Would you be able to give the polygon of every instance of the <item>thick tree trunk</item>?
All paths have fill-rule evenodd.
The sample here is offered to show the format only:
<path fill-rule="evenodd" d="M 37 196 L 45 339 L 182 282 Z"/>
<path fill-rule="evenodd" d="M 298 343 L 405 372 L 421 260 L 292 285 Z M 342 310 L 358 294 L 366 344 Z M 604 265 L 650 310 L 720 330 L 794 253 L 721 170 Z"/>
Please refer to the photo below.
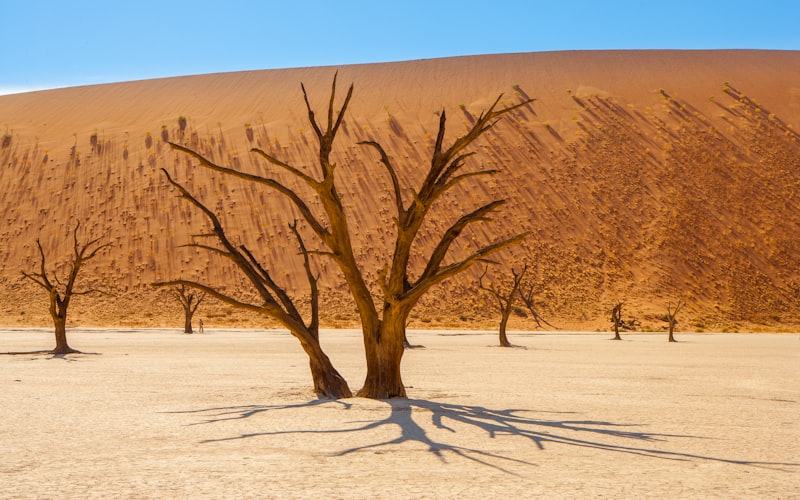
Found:
<path fill-rule="evenodd" d="M 614 325 L 614 329 L 615 335 L 612 339 L 613 340 L 622 340 L 620 335 L 619 332 L 619 326 L 616 322 Z"/>
<path fill-rule="evenodd" d="M 334 367 L 326 355 L 323 352 L 320 357 L 309 356 L 309 364 L 313 382 L 315 394 L 320 398 L 324 398 L 335 399 L 352 397 L 352 393 L 346 381 Z"/>
<path fill-rule="evenodd" d="M 510 309 L 509 312 L 503 312 L 501 319 L 499 331 L 499 342 L 501 347 L 512 347 L 512 345 L 509 341 L 507 337 L 506 330 L 510 315 Z"/>
<path fill-rule="evenodd" d="M 184 333 L 188 334 L 192 334 L 193 333 L 192 322 L 192 314 L 186 311 L 185 316 L 185 322 Z"/>
<path fill-rule="evenodd" d="M 315 394 L 320 398 L 326 398 L 335 399 L 352 397 L 352 393 L 346 381 L 335 368 L 329 358 L 318 344 L 310 344 L 301 340 L 301 344 L 309 359 L 309 363 Z"/>
<path fill-rule="evenodd" d="M 66 318 L 53 318 L 54 321 L 56 346 L 51 353 L 56 354 L 62 354 L 77 353 L 78 351 L 71 348 L 67 343 L 66 330 Z"/>
<path fill-rule="evenodd" d="M 365 332 L 364 338 L 367 367 L 367 375 L 363 386 L 358 392 L 356 396 L 375 399 L 386 399 L 407 396 L 401 375 L 401 362 L 404 350 L 405 317 L 388 317 L 384 314 L 384 321 L 380 323 L 378 332 Z"/>
<path fill-rule="evenodd" d="M 673 331 L 674 333 L 674 322 L 670 322 L 669 325 L 669 329 L 668 342 L 676 342 L 676 340 L 674 338 Z"/>

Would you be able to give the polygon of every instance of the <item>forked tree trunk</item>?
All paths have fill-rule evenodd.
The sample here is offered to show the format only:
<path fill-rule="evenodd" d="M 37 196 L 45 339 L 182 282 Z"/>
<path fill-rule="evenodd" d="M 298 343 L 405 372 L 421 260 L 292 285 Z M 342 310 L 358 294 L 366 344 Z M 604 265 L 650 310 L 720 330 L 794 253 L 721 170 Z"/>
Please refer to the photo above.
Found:
<path fill-rule="evenodd" d="M 358 391 L 357 396 L 375 399 L 386 399 L 398 397 L 407 397 L 401 374 L 401 362 L 404 351 L 405 318 L 391 317 L 384 316 L 377 334 L 365 333 L 364 340 L 367 365 L 367 374 L 362 388 Z"/>

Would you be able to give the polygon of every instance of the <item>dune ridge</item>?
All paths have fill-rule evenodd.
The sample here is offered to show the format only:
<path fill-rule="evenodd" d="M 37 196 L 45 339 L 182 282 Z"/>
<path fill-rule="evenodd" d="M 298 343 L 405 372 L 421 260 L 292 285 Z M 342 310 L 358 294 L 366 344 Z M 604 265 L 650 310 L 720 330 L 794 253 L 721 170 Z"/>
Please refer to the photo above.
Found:
<path fill-rule="evenodd" d="M 259 174 L 271 171 L 247 150 L 256 145 L 314 174 L 314 142 L 299 87 L 303 81 L 318 112 L 325 108 L 333 75 L 338 71 L 340 97 L 351 81 L 356 90 L 335 151 L 354 238 L 370 281 L 391 253 L 392 228 L 389 183 L 375 156 L 357 141 L 378 140 L 397 160 L 407 188 L 418 182 L 435 138 L 439 112 L 446 109 L 450 141 L 501 94 L 504 105 L 535 97 L 535 104 L 505 117 L 478 145 L 470 168 L 498 168 L 502 173 L 447 197 L 427 222 L 415 266 L 420 268 L 438 233 L 463 212 L 491 198 L 507 198 L 502 215 L 464 235 L 456 253 L 525 229 L 533 233 L 525 244 L 502 255 L 508 266 L 533 261 L 541 310 L 560 327 L 588 330 L 607 328 L 611 303 L 626 300 L 626 316 L 636 316 L 644 328 L 657 329 L 667 300 L 688 299 L 681 328 L 701 330 L 789 330 L 799 323 L 800 215 L 800 51 L 596 51 L 493 55 L 378 64 L 213 74 L 82 87 L 0 96 L 0 126 L 6 131 L 0 151 L 0 242 L 0 324 L 47 325 L 45 298 L 40 290 L 20 281 L 18 272 L 36 264 L 35 239 L 40 238 L 51 262 L 69 254 L 68 232 L 79 219 L 87 235 L 104 236 L 114 247 L 86 271 L 84 284 L 106 288 L 114 294 L 79 298 L 71 312 L 73 324 L 120 326 L 180 325 L 180 306 L 148 283 L 183 276 L 235 289 L 241 285 L 227 264 L 201 252 L 179 247 L 206 227 L 202 215 L 175 197 L 158 170 L 166 167 L 236 228 L 236 238 L 264 257 L 278 279 L 300 297 L 304 293 L 299 263 L 287 225 L 298 214 L 276 194 L 201 170 L 165 145 L 164 138 L 189 144 L 221 163 Z M 414 313 L 412 326 L 483 328 L 496 324 L 492 305 L 476 288 L 479 267 L 435 290 Z M 333 263 L 317 258 L 316 265 L 322 276 L 325 326 L 353 326 L 357 317 Z M 211 302 L 200 308 L 208 326 L 275 326 L 268 322 Z M 516 316 L 511 327 L 532 328 L 528 320 Z"/>

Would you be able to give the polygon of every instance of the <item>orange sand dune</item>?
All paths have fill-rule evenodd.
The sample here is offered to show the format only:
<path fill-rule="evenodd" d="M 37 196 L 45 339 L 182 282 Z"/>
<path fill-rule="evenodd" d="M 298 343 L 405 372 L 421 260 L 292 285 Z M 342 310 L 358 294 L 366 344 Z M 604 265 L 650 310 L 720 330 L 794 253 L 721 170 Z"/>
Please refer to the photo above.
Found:
<path fill-rule="evenodd" d="M 221 214 L 237 240 L 247 244 L 271 266 L 274 276 L 301 298 L 304 292 L 296 249 L 287 226 L 297 215 L 286 201 L 274 193 L 199 169 L 164 145 L 163 138 L 182 141 L 211 155 L 215 161 L 262 174 L 271 169 L 247 150 L 256 145 L 315 175 L 313 132 L 308 123 L 299 84 L 303 81 L 320 116 L 324 116 L 332 77 L 338 70 L 341 97 L 351 81 L 356 91 L 335 151 L 343 195 L 365 272 L 372 279 L 389 256 L 393 232 L 389 182 L 372 151 L 356 143 L 368 139 L 380 141 L 399 164 L 408 189 L 420 181 L 435 137 L 439 111 L 447 110 L 450 141 L 501 94 L 504 106 L 532 96 L 536 103 L 505 118 L 476 146 L 471 168 L 499 168 L 502 173 L 453 194 L 430 216 L 414 264 L 419 270 L 441 231 L 460 215 L 495 196 L 509 201 L 494 223 L 483 224 L 464 234 L 455 255 L 519 231 L 533 231 L 526 243 L 498 258 L 511 266 L 534 261 L 540 308 L 558 326 L 586 329 L 606 328 L 609 306 L 621 299 L 646 328 L 658 328 L 666 301 L 687 298 L 682 327 L 693 329 L 790 329 L 800 320 L 797 296 L 800 289 L 800 52 L 744 51 L 601 51 L 496 55 L 365 65 L 216 74 L 82 87 L 0 96 L 0 125 L 6 131 L 0 150 L 0 324 L 47 324 L 44 292 L 20 280 L 20 270 L 35 267 L 37 237 L 53 262 L 69 254 L 68 230 L 80 219 L 84 235 L 103 236 L 113 248 L 86 269 L 84 284 L 104 287 L 114 294 L 80 297 L 71 310 L 73 324 L 123 326 L 180 324 L 178 304 L 148 285 L 154 280 L 185 277 L 244 291 L 230 266 L 205 253 L 179 247 L 208 228 L 199 213 L 176 197 L 158 170 L 164 166 Z M 438 289 L 418 306 L 412 326 L 490 327 L 496 322 L 491 304 L 476 290 L 477 268 Z M 327 326 L 354 325 L 355 311 L 334 265 L 320 256 L 315 263 L 323 278 L 324 321 Z M 207 324 L 237 326 L 271 324 L 210 302 L 200 308 Z M 515 317 L 512 327 L 532 327 L 527 320 Z M 181 115 L 188 120 L 184 131 L 178 126 Z"/>

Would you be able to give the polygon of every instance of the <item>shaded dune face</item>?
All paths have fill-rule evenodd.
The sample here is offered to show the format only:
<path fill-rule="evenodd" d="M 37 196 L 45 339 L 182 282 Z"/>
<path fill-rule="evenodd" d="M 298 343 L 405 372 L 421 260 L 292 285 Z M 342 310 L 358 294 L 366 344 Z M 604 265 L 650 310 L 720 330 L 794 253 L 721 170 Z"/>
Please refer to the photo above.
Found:
<path fill-rule="evenodd" d="M 36 237 L 54 264 L 67 259 L 73 220 L 80 220 L 84 234 L 104 237 L 113 247 L 84 271 L 83 284 L 110 290 L 113 295 L 82 296 L 71 312 L 74 324 L 163 325 L 180 320 L 180 306 L 148 283 L 181 277 L 220 286 L 246 297 L 250 294 L 231 266 L 210 253 L 180 246 L 209 229 L 203 215 L 178 198 L 158 170 L 165 167 L 222 218 L 235 242 L 246 244 L 301 303 L 307 292 L 296 246 L 288 226 L 299 214 L 276 192 L 209 172 L 167 146 L 165 139 L 185 144 L 220 164 L 279 179 L 300 191 L 323 220 L 321 207 L 305 189 L 248 151 L 256 146 L 315 176 L 316 139 L 308 121 L 299 86 L 303 81 L 319 118 L 324 118 L 333 74 L 338 70 L 341 100 L 346 84 L 355 84 L 354 97 L 334 148 L 339 189 L 348 212 L 355 249 L 370 284 L 391 256 L 394 234 L 391 183 L 373 151 L 357 143 L 378 140 L 396 161 L 406 194 L 420 183 L 429 163 L 441 110 L 447 112 L 448 143 L 462 133 L 501 94 L 501 106 L 536 98 L 534 105 L 511 112 L 475 145 L 467 169 L 498 169 L 498 174 L 469 181 L 435 206 L 421 233 L 411 268 L 419 274 L 442 232 L 460 216 L 495 198 L 508 200 L 500 214 L 464 233 L 453 251 L 453 260 L 482 245 L 522 231 L 532 231 L 525 243 L 498 256 L 494 279 L 511 276 L 508 268 L 530 262 L 540 310 L 560 326 L 586 329 L 607 328 L 610 307 L 620 299 L 644 327 L 659 328 L 667 301 L 685 297 L 680 329 L 784 328 L 797 321 L 800 259 L 800 53 L 765 51 L 621 51 L 496 55 L 382 64 L 205 75 L 73 88 L 0 97 L 3 137 L 0 147 L 0 320 L 7 324 L 46 324 L 45 297 L 19 279 L 19 272 L 37 264 Z M 490 327 L 496 323 L 493 305 L 476 287 L 481 265 L 429 293 L 412 315 L 412 326 Z M 321 277 L 324 325 L 354 325 L 358 318 L 334 262 L 321 255 L 313 262 Z M 203 306 L 206 325 L 267 326 L 271 323 L 211 302 Z M 515 315 L 512 326 L 527 327 L 529 320 Z M 322 249 L 306 230 L 310 248 Z"/>

